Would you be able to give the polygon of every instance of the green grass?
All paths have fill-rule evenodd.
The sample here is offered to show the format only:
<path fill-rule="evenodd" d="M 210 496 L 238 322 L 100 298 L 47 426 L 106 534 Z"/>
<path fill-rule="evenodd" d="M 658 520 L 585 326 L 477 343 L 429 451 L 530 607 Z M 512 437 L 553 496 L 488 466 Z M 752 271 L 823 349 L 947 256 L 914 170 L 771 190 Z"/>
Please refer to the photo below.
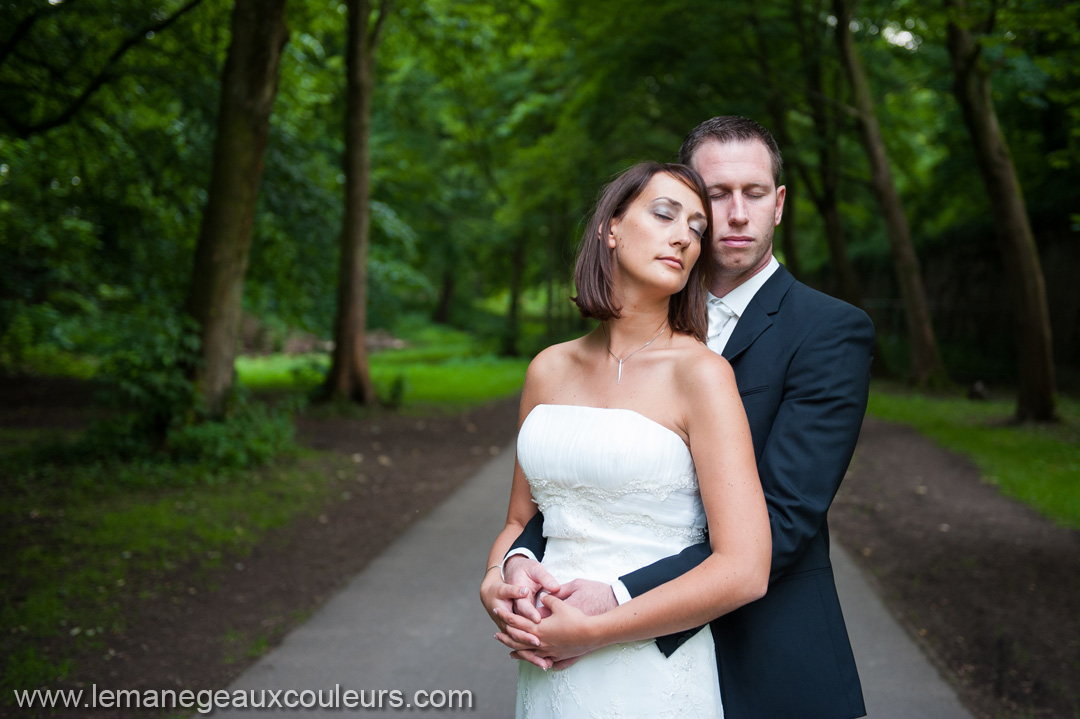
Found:
<path fill-rule="evenodd" d="M 224 664 L 233 664 L 246 659 L 255 659 L 260 657 L 270 649 L 271 641 L 267 635 L 260 634 L 250 638 L 244 634 L 235 630 L 228 630 L 223 639 L 223 644 L 225 648 L 224 659 Z"/>
<path fill-rule="evenodd" d="M 979 468 L 984 479 L 998 487 L 1002 493 L 1025 503 L 1064 526 L 1080 529 L 1080 402 L 1060 397 L 1059 406 L 1062 422 L 1055 424 L 1013 425 L 1008 422 L 1015 409 L 1014 399 L 977 402 L 950 396 L 900 392 L 886 385 L 875 385 L 872 389 L 868 412 L 876 417 L 912 426 L 942 446 L 970 457 Z"/>
<path fill-rule="evenodd" d="M 405 406 L 449 405 L 459 407 L 482 403 L 513 394 L 521 390 L 529 360 L 517 358 L 442 356 L 437 352 L 421 349 L 387 350 L 374 356 L 369 364 L 378 397 L 387 401 L 394 393 L 395 383 L 404 382 L 404 391 L 401 401 Z M 240 358 L 236 362 L 240 381 L 250 390 L 310 390 L 320 385 L 330 359 L 324 355 L 272 355 Z"/>
<path fill-rule="evenodd" d="M 0 647 L 0 687 L 50 686 L 71 670 L 71 658 L 86 649 L 105 650 L 108 635 L 124 626 L 123 608 L 139 597 L 206 589 L 199 582 L 226 559 L 244 555 L 272 529 L 322 505 L 334 481 L 351 468 L 346 457 L 302 451 L 286 453 L 262 468 L 228 468 L 202 460 L 178 462 L 151 456 L 122 461 L 79 450 L 80 434 L 6 428 L 0 435 L 0 550 L 7 554 L 0 568 Z M 493 357 L 491 344 L 450 328 L 414 321 L 396 329 L 408 346 L 376 353 L 371 359 L 372 377 L 380 397 L 419 411 L 457 409 L 520 392 L 528 360 Z M 249 389 L 307 391 L 320 385 L 330 360 L 326 355 L 243 357 L 236 364 L 241 383 Z M 236 661 L 265 651 L 266 637 L 222 638 Z M 181 568 L 185 586 L 163 584 L 175 581 Z M 199 436 L 199 444 L 215 438 Z"/>
<path fill-rule="evenodd" d="M 529 360 L 524 358 L 504 358 L 493 356 L 489 348 L 465 332 L 435 325 L 414 325 L 403 328 L 398 334 L 408 343 L 405 348 L 383 350 L 370 356 L 370 371 L 379 397 L 385 401 L 393 398 L 404 407 L 440 405 L 458 408 L 508 396 L 520 391 Z M 319 386 L 329 365 L 329 356 L 324 354 L 277 355 L 239 357 L 236 364 L 241 383 L 251 390 L 309 390 Z"/>
<path fill-rule="evenodd" d="M 372 363 L 372 378 L 381 396 L 383 387 L 390 388 L 399 377 L 404 381 L 403 404 L 407 405 L 450 405 L 458 407 L 481 403 L 511 395 L 521 390 L 528 363 L 526 359 L 482 357 L 459 359 L 437 364 L 411 364 L 403 365 Z"/>
<path fill-rule="evenodd" d="M 47 344 L 29 347 L 15 356 L 0 347 L 0 367 L 12 373 L 30 373 L 42 376 L 59 376 L 86 379 L 92 378 L 98 373 L 100 362 L 96 357 L 66 351 Z"/>
<path fill-rule="evenodd" d="M 332 482 L 346 469 L 348 459 L 302 451 L 298 456 L 283 456 L 271 466 L 250 470 L 212 470 L 189 464 L 156 464 L 155 484 L 133 490 L 129 482 L 112 480 L 132 468 L 128 464 L 107 462 L 84 467 L 49 464 L 28 467 L 23 460 L 6 455 L 0 468 L 11 480 L 0 503 L 0 540 L 7 556 L 0 574 L 0 624 L 5 630 L 0 646 L 6 656 L 1 686 L 26 688 L 50 684 L 67 672 L 73 652 L 103 646 L 107 634 L 124 626 L 123 607 L 134 598 L 161 592 L 189 591 L 187 587 L 165 587 L 160 584 L 176 567 L 190 568 L 189 581 L 197 587 L 200 575 L 221 564 L 224 557 L 243 556 L 271 529 L 285 525 L 298 514 L 313 512 L 324 502 Z M 42 645 L 52 646 L 48 658 L 35 648 Z"/>
<path fill-rule="evenodd" d="M 329 365 L 329 356 L 324 354 L 286 355 L 276 354 L 264 356 L 241 356 L 236 359 L 236 369 L 240 383 L 250 390 L 312 389 L 320 383 Z"/>

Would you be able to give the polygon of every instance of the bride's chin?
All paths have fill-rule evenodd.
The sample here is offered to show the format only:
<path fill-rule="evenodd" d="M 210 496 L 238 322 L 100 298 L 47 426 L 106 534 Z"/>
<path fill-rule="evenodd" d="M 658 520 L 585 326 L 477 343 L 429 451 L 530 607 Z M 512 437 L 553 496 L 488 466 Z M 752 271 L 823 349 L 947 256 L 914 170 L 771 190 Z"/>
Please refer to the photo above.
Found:
<path fill-rule="evenodd" d="M 663 294 L 670 299 L 684 290 L 688 282 L 683 281 L 683 282 L 676 284 L 670 284 L 664 287 Z"/>

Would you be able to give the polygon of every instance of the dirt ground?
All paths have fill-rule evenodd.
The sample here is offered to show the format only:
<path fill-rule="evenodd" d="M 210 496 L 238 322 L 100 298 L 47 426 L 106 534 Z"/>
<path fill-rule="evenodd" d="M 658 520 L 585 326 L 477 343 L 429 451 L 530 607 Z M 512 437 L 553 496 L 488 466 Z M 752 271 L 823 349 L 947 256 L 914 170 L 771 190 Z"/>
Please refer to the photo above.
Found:
<path fill-rule="evenodd" d="M 949 679 L 977 718 L 1018 717 L 1068 719 L 1080 716 L 1080 533 L 1058 527 L 1024 506 L 1001 496 L 994 487 L 981 481 L 977 468 L 964 458 L 941 449 L 909 428 L 868 418 L 864 425 L 855 460 L 829 515 L 832 532 L 875 581 L 887 604 Z"/>
<path fill-rule="evenodd" d="M 911 630 L 977 717 L 1080 717 L 1080 533 L 1058 528 L 1024 507 L 1001 497 L 967 461 L 940 449 L 911 430 L 871 419 L 866 423 L 853 466 L 829 517 L 834 537 L 857 557 L 901 622 Z M 132 688 L 223 688 L 253 662 L 249 647 L 274 645 L 370 561 L 412 522 L 425 515 L 515 436 L 517 400 L 507 400 L 455 415 L 421 417 L 387 414 L 370 419 L 300 418 L 298 435 L 307 446 L 346 455 L 363 454 L 363 484 L 351 476 L 343 480 L 351 498 L 332 501 L 317 514 L 274 532 L 248 556 L 225 562 L 221 568 L 193 577 L 180 571 L 151 596 L 131 603 L 127 633 L 109 639 L 110 653 L 81 656 L 66 684 Z M 41 392 L 0 386 L 5 398 L 0 419 L 35 425 L 55 420 L 66 427 L 77 425 L 80 413 L 73 407 L 35 408 L 34 403 L 68 397 L 78 405 L 79 392 Z M 123 715 L 97 710 L 94 719 Z"/>
<path fill-rule="evenodd" d="M 361 485 L 351 473 L 339 482 L 350 499 L 336 499 L 315 516 L 301 518 L 287 528 L 273 533 L 250 554 L 194 581 L 178 575 L 158 593 L 134 607 L 127 635 L 109 643 L 115 654 L 81 657 L 75 683 L 128 688 L 223 688 L 256 658 L 249 653 L 251 646 L 273 646 L 372 560 L 411 523 L 424 516 L 511 440 L 516 428 L 517 402 L 504 402 L 452 416 L 419 417 L 386 415 L 373 420 L 300 419 L 298 436 L 305 446 L 365 457 L 356 470 L 366 478 Z M 94 719 L 108 716 L 95 710 Z"/>

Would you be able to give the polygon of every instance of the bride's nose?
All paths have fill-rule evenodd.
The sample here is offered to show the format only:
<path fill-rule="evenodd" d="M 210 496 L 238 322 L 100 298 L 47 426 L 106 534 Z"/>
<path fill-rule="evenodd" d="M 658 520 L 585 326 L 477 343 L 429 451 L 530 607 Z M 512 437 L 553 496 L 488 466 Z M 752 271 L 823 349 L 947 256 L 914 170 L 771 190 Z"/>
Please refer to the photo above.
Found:
<path fill-rule="evenodd" d="M 672 233 L 670 239 L 671 245 L 682 246 L 688 246 L 691 242 L 691 229 L 688 227 L 681 227 Z"/>

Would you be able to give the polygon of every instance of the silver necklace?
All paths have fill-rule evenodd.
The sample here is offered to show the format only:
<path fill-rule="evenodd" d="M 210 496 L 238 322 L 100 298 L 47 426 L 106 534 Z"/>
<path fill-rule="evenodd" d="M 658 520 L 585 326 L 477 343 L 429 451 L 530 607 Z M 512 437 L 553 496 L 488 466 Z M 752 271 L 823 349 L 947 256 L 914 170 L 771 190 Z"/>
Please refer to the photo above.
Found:
<path fill-rule="evenodd" d="M 621 358 L 617 356 L 611 351 L 610 344 L 610 337 L 607 332 L 606 325 L 603 325 L 607 343 L 607 350 L 612 357 L 618 361 L 618 369 L 617 384 L 621 384 L 621 376 L 623 363 L 635 354 L 646 348 L 662 335 L 667 328 L 666 322 L 659 333 L 640 347 Z"/>

